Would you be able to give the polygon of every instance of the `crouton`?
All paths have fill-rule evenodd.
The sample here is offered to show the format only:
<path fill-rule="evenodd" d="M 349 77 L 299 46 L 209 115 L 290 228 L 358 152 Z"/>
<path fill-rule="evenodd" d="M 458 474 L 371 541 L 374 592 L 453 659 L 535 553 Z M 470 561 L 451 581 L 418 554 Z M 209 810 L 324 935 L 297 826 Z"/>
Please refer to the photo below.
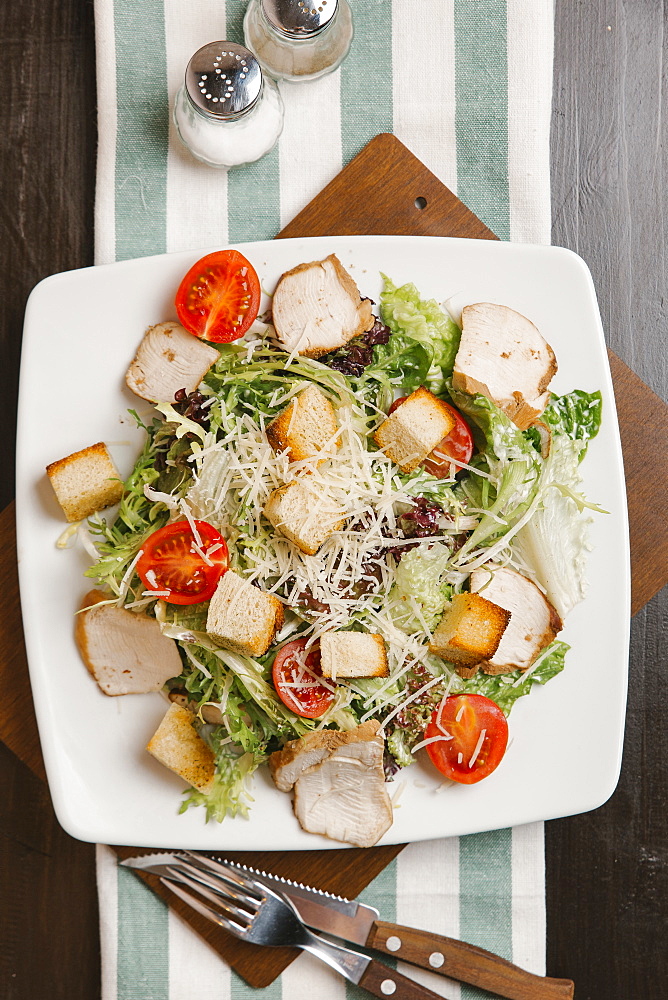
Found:
<path fill-rule="evenodd" d="M 413 471 L 452 430 L 455 425 L 455 419 L 446 404 L 424 387 L 420 387 L 406 398 L 377 429 L 374 435 L 374 442 L 405 472 Z"/>
<path fill-rule="evenodd" d="M 554 352 L 531 321 L 506 306 L 487 303 L 475 303 L 462 309 L 462 336 L 454 364 L 453 387 L 470 394 L 482 394 L 495 403 L 522 431 L 530 426 L 543 411 L 549 401 L 548 385 L 558 369 Z"/>
<path fill-rule="evenodd" d="M 264 507 L 264 514 L 277 530 L 296 545 L 303 553 L 314 555 L 329 536 L 344 526 L 345 519 L 341 517 L 341 509 L 326 497 L 319 496 L 301 482 L 293 481 L 273 491 L 269 496 Z"/>
<path fill-rule="evenodd" d="M 335 679 L 350 677 L 382 677 L 388 675 L 388 664 L 384 641 L 380 635 L 372 633 L 332 630 L 323 633 L 320 638 L 321 668 L 323 677 Z"/>
<path fill-rule="evenodd" d="M 88 517 L 95 513 L 120 501 L 123 494 L 123 485 L 116 467 L 104 442 L 99 442 L 48 465 L 46 471 L 59 503 L 69 522 L 76 522 Z"/>
<path fill-rule="evenodd" d="M 285 350 L 315 359 L 342 346 L 355 336 L 371 329 L 375 321 L 369 299 L 362 299 L 354 281 L 335 255 L 331 254 L 325 260 L 301 264 L 283 274 L 276 287 L 272 303 L 272 316 L 277 338 Z"/>
<path fill-rule="evenodd" d="M 85 665 L 104 693 L 110 696 L 147 693 L 161 690 L 167 680 L 179 675 L 183 669 L 176 642 L 162 634 L 157 620 L 147 615 L 106 603 L 107 597 L 101 591 L 93 590 L 86 595 L 75 621 L 75 639 Z"/>
<path fill-rule="evenodd" d="M 287 406 L 266 428 L 267 439 L 275 452 L 287 451 L 290 462 L 306 460 L 317 456 L 328 442 L 332 442 L 335 449 L 340 445 L 335 439 L 337 425 L 334 408 L 325 395 L 316 386 L 311 385 L 294 397 Z"/>
<path fill-rule="evenodd" d="M 176 322 L 171 321 L 152 326 L 148 329 L 126 374 L 126 384 L 137 395 L 151 402 L 172 402 L 177 391 L 184 388 L 187 393 L 193 392 L 220 355 L 219 351 L 189 333 Z"/>
<path fill-rule="evenodd" d="M 283 606 L 276 596 L 261 591 L 229 569 L 221 578 L 209 605 L 206 628 L 207 632 L 225 648 L 245 655 L 258 656 L 266 652 L 283 623 Z"/>
<path fill-rule="evenodd" d="M 200 791 L 208 792 L 213 784 L 215 769 L 215 758 L 211 749 L 193 727 L 194 716 L 186 709 L 175 703 L 172 703 L 155 733 L 145 749 L 158 761 Z"/>
<path fill-rule="evenodd" d="M 470 677 L 476 672 L 480 663 L 492 657 L 497 649 L 511 616 L 510 612 L 475 593 L 456 594 L 437 627 L 429 644 L 429 651 L 454 665 L 462 676 Z"/>

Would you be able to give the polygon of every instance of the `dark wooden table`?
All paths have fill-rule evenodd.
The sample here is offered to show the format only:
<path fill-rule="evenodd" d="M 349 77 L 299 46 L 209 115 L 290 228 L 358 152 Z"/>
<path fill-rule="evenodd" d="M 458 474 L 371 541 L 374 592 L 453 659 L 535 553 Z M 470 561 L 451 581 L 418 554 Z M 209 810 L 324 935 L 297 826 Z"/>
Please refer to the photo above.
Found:
<path fill-rule="evenodd" d="M 668 56 L 668 3 L 650 0 L 557 0 L 553 137 L 553 241 L 579 252 L 592 269 L 610 346 L 664 399 L 668 398 L 668 337 L 666 267 L 668 167 L 663 148 Z M 577 1000 L 662 1000 L 668 993 L 668 726 L 666 722 L 666 663 L 668 659 L 668 592 L 664 590 L 634 619 L 625 753 L 620 785 L 610 801 L 596 812 L 547 824 L 548 973 L 575 979 Z M 47 274 L 92 263 L 94 180 L 96 139 L 93 10 L 91 0 L 25 0 L 0 5 L 0 36 L 5 92 L 2 108 L 0 172 L 2 225 L 0 411 L 0 510 L 13 498 L 13 442 L 23 308 L 31 287 Z M 56 825 L 46 788 L 0 744 L 0 996 L 5 1000 L 92 1000 L 99 995 L 99 958 L 93 848 L 72 840 Z"/>

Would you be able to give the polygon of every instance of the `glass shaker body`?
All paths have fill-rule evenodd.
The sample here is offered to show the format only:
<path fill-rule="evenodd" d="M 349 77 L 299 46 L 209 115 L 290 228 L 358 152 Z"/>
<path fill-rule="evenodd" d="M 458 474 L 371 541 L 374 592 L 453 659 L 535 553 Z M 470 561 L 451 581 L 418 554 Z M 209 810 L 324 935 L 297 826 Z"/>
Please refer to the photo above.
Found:
<path fill-rule="evenodd" d="M 173 118 L 179 137 L 194 157 L 209 166 L 226 169 L 257 161 L 274 147 L 282 131 L 284 115 L 283 103 L 277 85 L 272 79 L 264 77 L 252 53 L 243 47 L 223 41 L 211 43 L 197 51 L 188 64 L 184 83 L 176 95 L 173 110 Z"/>
<path fill-rule="evenodd" d="M 276 79 L 297 82 L 313 80 L 332 72 L 339 66 L 349 51 L 353 36 L 352 12 L 347 0 L 338 0 L 334 17 L 321 29 L 312 35 L 292 33 L 287 29 L 281 31 L 271 23 L 263 8 L 263 0 L 250 0 L 244 19 L 244 42 L 265 71 Z M 329 0 L 331 4 L 337 0 Z"/>

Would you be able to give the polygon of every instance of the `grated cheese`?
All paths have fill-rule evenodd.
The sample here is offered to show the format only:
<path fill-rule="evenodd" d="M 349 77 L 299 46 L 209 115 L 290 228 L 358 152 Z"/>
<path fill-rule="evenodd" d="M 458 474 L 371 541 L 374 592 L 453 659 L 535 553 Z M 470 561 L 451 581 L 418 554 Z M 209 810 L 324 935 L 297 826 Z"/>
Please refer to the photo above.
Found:
<path fill-rule="evenodd" d="M 477 759 L 483 744 L 486 734 L 486 729 L 482 729 L 474 751 L 472 756 L 468 764 L 469 770 L 473 767 Z"/>
<path fill-rule="evenodd" d="M 413 746 L 411 753 L 415 754 L 419 750 L 427 746 L 437 742 L 446 742 L 450 741 L 454 738 L 453 736 L 437 735 L 425 739 Z"/>

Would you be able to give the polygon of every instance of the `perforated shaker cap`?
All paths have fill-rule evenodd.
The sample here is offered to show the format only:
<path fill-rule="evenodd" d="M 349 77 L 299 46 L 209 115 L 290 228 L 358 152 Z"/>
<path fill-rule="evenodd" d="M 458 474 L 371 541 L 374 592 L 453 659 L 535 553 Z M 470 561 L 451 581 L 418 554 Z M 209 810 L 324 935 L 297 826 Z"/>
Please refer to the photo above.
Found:
<path fill-rule="evenodd" d="M 198 50 L 189 61 L 185 75 L 186 92 L 195 108 L 209 116 L 224 120 L 234 119 L 248 112 L 256 103 L 261 93 L 263 81 L 261 69 L 253 54 L 243 46 L 222 40 L 209 43 Z"/>
<path fill-rule="evenodd" d="M 338 0 L 261 0 L 261 8 L 269 24 L 280 33 L 293 37 L 311 37 L 317 34 L 329 25 L 337 10 Z"/>

